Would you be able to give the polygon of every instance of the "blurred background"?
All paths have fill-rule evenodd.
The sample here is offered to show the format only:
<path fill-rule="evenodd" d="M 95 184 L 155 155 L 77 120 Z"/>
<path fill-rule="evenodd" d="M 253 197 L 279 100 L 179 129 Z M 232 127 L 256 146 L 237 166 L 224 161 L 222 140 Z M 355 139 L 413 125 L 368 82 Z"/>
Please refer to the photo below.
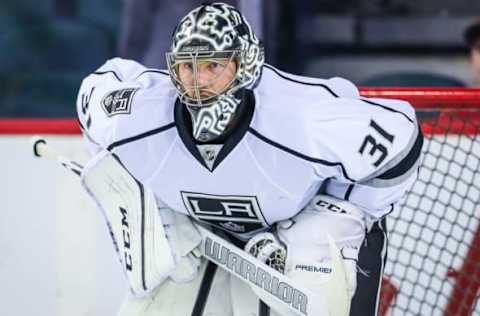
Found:
<path fill-rule="evenodd" d="M 237 0 L 228 2 L 237 5 L 245 14 L 265 44 L 267 62 L 289 72 L 320 77 L 342 76 L 361 86 L 473 86 L 473 81 L 469 61 L 469 48 L 464 39 L 464 32 L 480 15 L 480 1 L 476 0 L 275 0 Z M 165 0 L 1 0 L 0 8 L 0 118 L 27 117 L 75 117 L 74 104 L 81 78 L 101 65 L 106 59 L 117 56 L 135 59 L 155 68 L 164 68 L 164 54 L 169 45 L 170 35 L 179 18 L 203 1 Z"/>
<path fill-rule="evenodd" d="M 203 0 L 0 0 L 0 167 L 0 199 L 2 203 L 0 225 L 0 289 L 1 315 L 76 316 L 114 315 L 128 290 L 102 217 L 77 180 L 49 161 L 34 159 L 28 140 L 32 133 L 44 134 L 53 146 L 72 159 L 83 163 L 88 159 L 75 118 L 75 99 L 81 80 L 110 58 L 117 56 L 134 59 L 154 68 L 165 68 L 165 52 L 170 44 L 170 36 L 179 19 Z M 361 87 L 480 87 L 480 0 L 224 0 L 237 6 L 246 16 L 265 45 L 267 62 L 285 71 L 324 78 L 341 75 Z M 439 90 L 426 90 L 420 95 L 410 91 L 406 98 L 416 105 L 426 138 L 424 163 L 418 180 L 405 202 L 390 216 L 389 257 L 384 281 L 380 309 L 382 316 L 453 316 L 480 315 L 480 147 L 480 89 L 460 89 L 439 94 Z M 25 120 L 21 118 L 47 118 L 47 120 Z"/>

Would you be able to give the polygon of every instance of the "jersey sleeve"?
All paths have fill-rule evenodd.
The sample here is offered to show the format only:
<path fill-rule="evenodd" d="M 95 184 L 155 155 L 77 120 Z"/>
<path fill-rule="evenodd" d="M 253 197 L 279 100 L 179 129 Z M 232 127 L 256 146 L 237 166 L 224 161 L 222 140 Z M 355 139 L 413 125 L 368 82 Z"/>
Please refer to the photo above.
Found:
<path fill-rule="evenodd" d="M 309 164 L 315 174 L 319 186 L 325 183 L 326 193 L 338 198 L 349 200 L 373 216 L 379 218 L 388 213 L 412 185 L 417 176 L 423 139 L 413 107 L 407 102 L 399 100 L 369 99 L 361 97 L 358 90 L 352 82 L 341 78 L 323 79 L 292 75 L 267 65 L 256 93 L 257 101 L 253 130 L 293 155 Z"/>
<path fill-rule="evenodd" d="M 134 61 L 115 58 L 108 61 L 93 73 L 86 77 L 82 82 L 78 93 L 76 105 L 79 123 L 89 152 L 93 155 L 105 148 L 112 142 L 115 129 L 117 114 L 128 114 L 131 109 L 131 105 L 136 92 L 139 88 L 139 83 L 134 79 L 145 70 L 145 67 Z"/>
<path fill-rule="evenodd" d="M 416 119 L 414 110 L 407 102 L 394 100 L 375 100 L 363 99 L 364 106 L 375 107 L 370 116 L 358 121 L 364 127 L 358 127 L 350 137 L 351 141 L 350 145 L 341 152 L 343 156 L 339 158 L 344 169 L 344 175 L 328 179 L 326 187 L 326 193 L 335 197 L 352 202 L 374 218 L 380 218 L 391 212 L 398 203 L 412 187 L 417 177 L 420 164 L 423 141 L 423 135 Z M 345 178 L 345 174 L 350 175 L 350 179 Z"/>

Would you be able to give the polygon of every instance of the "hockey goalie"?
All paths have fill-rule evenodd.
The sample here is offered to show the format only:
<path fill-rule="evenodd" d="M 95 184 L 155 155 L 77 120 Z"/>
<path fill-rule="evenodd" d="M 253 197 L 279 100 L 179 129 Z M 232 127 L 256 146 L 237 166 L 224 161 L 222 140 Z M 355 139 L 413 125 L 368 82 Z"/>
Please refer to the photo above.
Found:
<path fill-rule="evenodd" d="M 381 280 L 387 245 L 386 218 L 417 178 L 423 138 L 412 107 L 404 101 L 361 98 L 356 87 L 346 79 L 336 78 L 325 80 L 288 74 L 264 63 L 263 46 L 241 13 L 232 6 L 219 2 L 196 7 L 183 18 L 173 32 L 171 49 L 167 56 L 168 71 L 149 69 L 134 61 L 117 58 L 110 60 L 83 80 L 77 100 L 77 109 L 85 140 L 92 157 L 81 173 L 83 186 L 96 202 L 105 219 L 131 290 L 118 313 L 123 316 L 183 315 L 208 316 L 324 315 L 335 316 L 377 316 Z"/>

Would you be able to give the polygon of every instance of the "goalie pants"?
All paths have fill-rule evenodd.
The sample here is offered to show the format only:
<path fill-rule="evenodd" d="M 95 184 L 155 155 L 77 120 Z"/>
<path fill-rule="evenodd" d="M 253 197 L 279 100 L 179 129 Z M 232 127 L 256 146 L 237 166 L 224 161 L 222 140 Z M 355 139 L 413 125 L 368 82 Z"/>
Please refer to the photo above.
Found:
<path fill-rule="evenodd" d="M 128 297 L 123 304 L 118 316 L 266 316 L 280 316 L 273 311 L 265 312 L 265 308 L 260 304 L 259 300 L 250 288 L 230 274 L 213 264 L 206 261 L 202 265 L 202 270 L 198 277 L 191 282 L 182 284 L 166 281 L 149 295 L 143 298 Z M 374 316 L 378 315 L 380 295 L 381 279 L 386 258 L 387 237 L 385 220 L 374 224 L 372 229 L 367 235 L 359 255 L 356 292 L 352 301 L 350 316 Z"/>

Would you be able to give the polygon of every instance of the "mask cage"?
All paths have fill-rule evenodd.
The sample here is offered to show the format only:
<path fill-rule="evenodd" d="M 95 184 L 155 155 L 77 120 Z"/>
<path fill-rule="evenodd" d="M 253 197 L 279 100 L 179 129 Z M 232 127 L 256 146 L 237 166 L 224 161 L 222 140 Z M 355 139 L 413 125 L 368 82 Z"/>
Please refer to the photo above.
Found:
<path fill-rule="evenodd" d="M 220 96 L 227 94 L 233 94 L 241 87 L 245 77 L 245 68 L 242 62 L 245 52 L 238 50 L 227 50 L 223 51 L 197 51 L 187 52 L 183 51 L 174 53 L 170 52 L 166 54 L 168 69 L 173 82 L 178 92 L 181 101 L 187 105 L 201 107 L 210 105 L 216 102 Z M 207 82 L 201 85 L 198 81 L 198 65 L 206 62 L 219 63 L 225 66 L 218 74 Z M 215 91 L 208 88 L 226 72 L 228 64 L 232 61 L 235 61 L 236 69 L 235 74 L 222 91 Z M 180 80 L 179 70 L 180 65 L 185 63 L 190 63 L 193 77 L 193 85 L 187 86 Z"/>

